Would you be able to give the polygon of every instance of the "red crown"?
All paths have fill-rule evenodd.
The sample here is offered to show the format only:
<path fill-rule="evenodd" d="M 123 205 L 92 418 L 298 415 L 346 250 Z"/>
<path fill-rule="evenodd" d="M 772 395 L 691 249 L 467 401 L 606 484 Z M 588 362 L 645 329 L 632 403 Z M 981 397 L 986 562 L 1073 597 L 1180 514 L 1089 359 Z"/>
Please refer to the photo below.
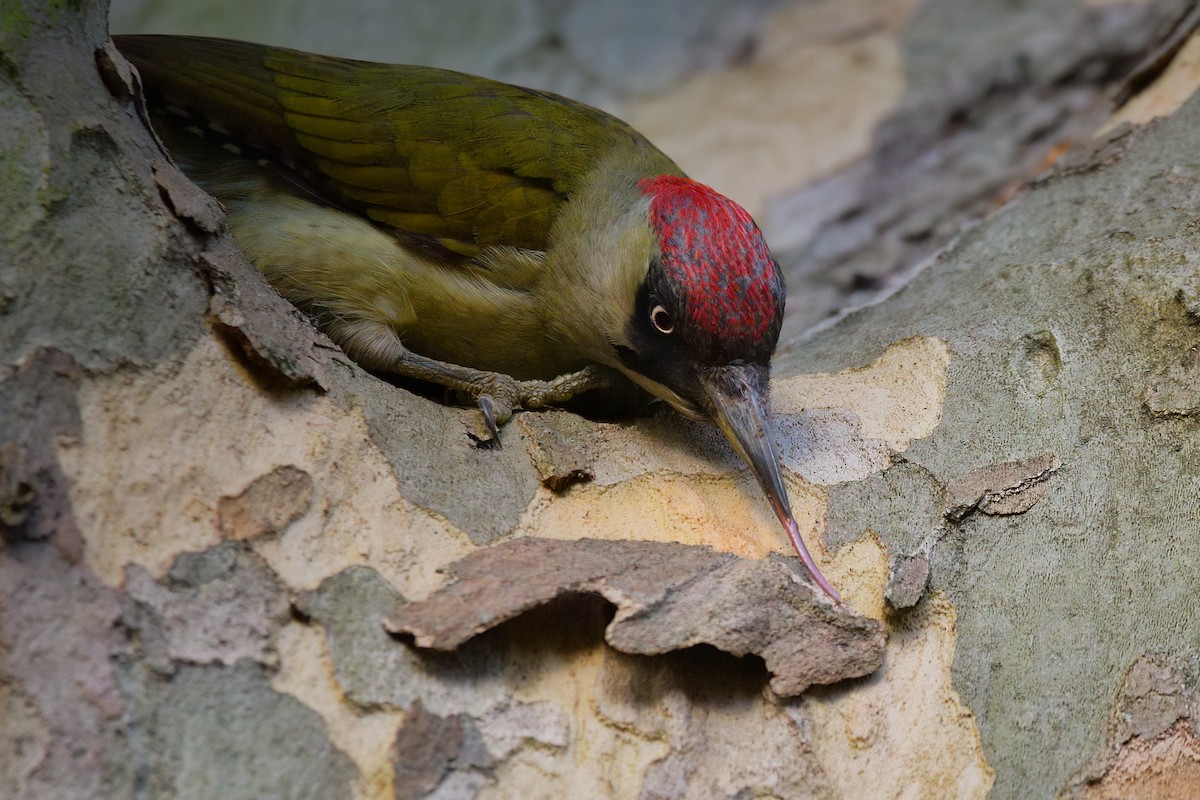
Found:
<path fill-rule="evenodd" d="M 727 339 L 749 339 L 757 342 L 778 326 L 783 304 L 783 287 L 778 268 L 756 224 L 745 209 L 707 186 L 683 177 L 663 175 L 639 181 L 639 186 L 650 198 L 650 222 L 658 234 L 663 272 L 679 290 L 689 321 L 706 332 Z"/>

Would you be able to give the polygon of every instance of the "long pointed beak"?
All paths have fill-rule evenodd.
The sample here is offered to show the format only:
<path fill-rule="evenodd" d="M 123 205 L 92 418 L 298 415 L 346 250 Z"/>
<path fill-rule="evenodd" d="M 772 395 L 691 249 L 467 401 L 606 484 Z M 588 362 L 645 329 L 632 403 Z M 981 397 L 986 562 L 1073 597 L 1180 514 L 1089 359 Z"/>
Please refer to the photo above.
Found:
<path fill-rule="evenodd" d="M 835 602 L 841 603 L 840 595 L 820 572 L 801 537 L 790 506 L 772 433 L 768 425 L 767 370 L 763 365 L 741 364 L 721 367 L 702 377 L 706 408 L 743 460 L 750 466 L 813 581 Z"/>

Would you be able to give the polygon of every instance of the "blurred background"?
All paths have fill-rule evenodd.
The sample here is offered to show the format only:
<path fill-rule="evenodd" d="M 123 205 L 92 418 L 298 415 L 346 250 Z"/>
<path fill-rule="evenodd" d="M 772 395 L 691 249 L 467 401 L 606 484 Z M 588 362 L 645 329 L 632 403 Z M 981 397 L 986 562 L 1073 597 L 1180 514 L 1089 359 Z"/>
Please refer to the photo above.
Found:
<path fill-rule="evenodd" d="M 1187 0 L 724 0 L 345 0 L 335 4 L 321 0 L 112 0 L 110 20 L 113 33 L 182 33 L 237 38 L 368 60 L 432 65 L 479 74 L 584 100 L 628 120 L 688 172 L 741 203 L 754 214 L 789 278 L 788 316 L 781 342 L 784 351 L 810 327 L 849 307 L 872 301 L 893 290 L 964 228 L 1001 205 L 1073 146 L 1089 140 L 1111 114 L 1113 95 L 1129 73 L 1189 8 Z"/>

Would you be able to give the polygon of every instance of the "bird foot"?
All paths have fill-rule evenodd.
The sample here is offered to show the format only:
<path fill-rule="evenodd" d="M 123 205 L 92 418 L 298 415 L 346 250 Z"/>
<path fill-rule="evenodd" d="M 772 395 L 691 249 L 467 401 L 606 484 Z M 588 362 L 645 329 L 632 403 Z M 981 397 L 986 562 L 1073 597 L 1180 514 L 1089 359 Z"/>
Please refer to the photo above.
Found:
<path fill-rule="evenodd" d="M 510 419 L 514 411 L 526 409 L 530 410 L 565 401 L 584 391 L 608 385 L 612 378 L 612 373 L 598 366 L 589 366 L 579 371 L 559 376 L 550 381 L 534 380 L 520 381 L 499 373 L 490 373 L 480 384 L 474 393 L 482 414 L 484 424 L 491 439 L 477 439 L 477 444 L 482 447 L 501 449 L 499 428 Z"/>

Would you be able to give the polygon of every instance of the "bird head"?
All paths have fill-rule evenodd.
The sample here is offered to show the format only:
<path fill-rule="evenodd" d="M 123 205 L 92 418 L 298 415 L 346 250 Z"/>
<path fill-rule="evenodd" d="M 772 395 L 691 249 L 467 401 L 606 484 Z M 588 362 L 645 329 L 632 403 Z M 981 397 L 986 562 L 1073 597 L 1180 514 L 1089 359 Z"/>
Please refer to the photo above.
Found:
<path fill-rule="evenodd" d="M 744 209 L 708 187 L 683 177 L 660 176 L 638 182 L 648 200 L 648 224 L 655 247 L 637 289 L 632 315 L 627 319 L 624 341 L 615 348 L 628 376 L 690 417 L 720 419 L 713 395 L 730 396 L 735 384 L 765 400 L 770 359 L 776 346 L 783 318 L 785 291 L 782 276 L 755 223 Z"/>
<path fill-rule="evenodd" d="M 618 366 L 628 377 L 687 416 L 714 420 L 743 460 L 751 467 L 811 576 L 826 593 L 839 600 L 838 594 L 818 570 L 801 538 L 790 505 L 769 420 L 769 363 L 777 344 L 784 314 L 785 292 L 783 277 L 756 224 L 743 208 L 705 185 L 677 176 L 661 175 L 637 183 L 648 202 L 648 222 L 654 245 L 622 334 L 614 347 Z"/>

